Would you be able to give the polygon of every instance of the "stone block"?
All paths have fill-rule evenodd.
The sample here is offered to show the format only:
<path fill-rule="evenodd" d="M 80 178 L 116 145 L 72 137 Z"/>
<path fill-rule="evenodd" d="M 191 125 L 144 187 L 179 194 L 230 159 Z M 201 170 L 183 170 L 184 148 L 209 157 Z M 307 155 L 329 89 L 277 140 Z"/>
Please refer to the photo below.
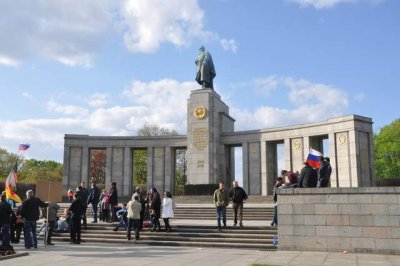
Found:
<path fill-rule="evenodd" d="M 278 228 L 278 232 L 279 236 L 285 236 L 287 235 L 292 236 L 293 234 L 293 225 L 285 225 L 279 224 Z"/>
<path fill-rule="evenodd" d="M 338 214 L 338 211 L 337 204 L 315 204 L 315 214 Z"/>
<path fill-rule="evenodd" d="M 350 225 L 355 226 L 374 226 L 374 216 L 370 215 L 351 215 L 349 216 L 350 220 Z"/>
<path fill-rule="evenodd" d="M 305 240 L 305 246 L 306 250 L 321 251 L 327 251 L 327 238 L 325 237 L 316 237 L 318 236 L 308 237 L 306 235 Z"/>
<path fill-rule="evenodd" d="M 394 239 L 400 239 L 400 229 L 397 227 L 384 227 L 387 228 L 388 237 Z"/>
<path fill-rule="evenodd" d="M 331 251 L 338 251 L 347 250 L 351 248 L 351 244 L 350 239 L 349 237 L 328 237 L 327 240 L 328 246 L 328 250 Z"/>
<path fill-rule="evenodd" d="M 375 215 L 374 218 L 374 225 L 377 226 L 399 226 L 400 224 L 400 216 L 379 215 Z"/>
<path fill-rule="evenodd" d="M 293 225 L 304 225 L 304 216 L 302 215 L 293 215 Z"/>
<path fill-rule="evenodd" d="M 349 225 L 349 216 L 347 215 L 326 215 L 326 224 L 329 225 Z"/>
<path fill-rule="evenodd" d="M 336 236 L 349 237 L 362 237 L 363 233 L 362 227 L 356 226 L 339 226 L 338 229 L 338 235 Z"/>
<path fill-rule="evenodd" d="M 376 215 L 380 214 L 384 215 L 387 214 L 387 209 L 385 204 L 361 204 L 361 214 L 366 215 Z"/>
<path fill-rule="evenodd" d="M 318 194 L 316 195 L 303 195 L 303 199 L 302 197 L 303 202 L 302 203 L 306 204 L 310 204 L 317 203 L 324 204 L 326 201 L 326 197 L 327 196 Z"/>
<path fill-rule="evenodd" d="M 281 195 L 281 193 L 278 197 L 278 200 L 279 204 L 291 204 L 292 202 L 292 196 L 290 195 Z"/>
<path fill-rule="evenodd" d="M 339 226 L 316 226 L 316 236 L 338 236 L 339 234 Z"/>
<path fill-rule="evenodd" d="M 388 204 L 386 205 L 387 209 L 387 214 L 390 215 L 400 215 L 400 204 Z"/>
<path fill-rule="evenodd" d="M 306 215 L 311 214 L 315 214 L 315 204 L 304 204 L 300 205 L 294 205 L 293 208 L 293 214 Z"/>
<path fill-rule="evenodd" d="M 349 198 L 347 194 L 330 194 L 326 195 L 326 203 L 349 203 Z"/>
<path fill-rule="evenodd" d="M 379 194 L 374 194 L 373 196 L 372 194 L 373 203 L 377 203 L 392 204 L 397 204 L 398 202 L 398 200 L 397 195 L 391 194 L 387 195 Z"/>
<path fill-rule="evenodd" d="M 362 230 L 362 234 L 363 238 L 388 238 L 389 227 L 363 227 Z"/>
<path fill-rule="evenodd" d="M 339 215 L 344 214 L 354 214 L 352 215 L 362 214 L 361 208 L 361 204 L 356 204 L 350 203 L 348 204 L 338 204 L 338 213 Z"/>
<path fill-rule="evenodd" d="M 400 249 L 400 239 L 376 239 L 376 249 L 389 250 L 394 250 L 399 251 Z"/>
<path fill-rule="evenodd" d="M 376 247 L 375 239 L 371 238 L 351 238 L 351 248 L 354 249 L 375 249 Z"/>
<path fill-rule="evenodd" d="M 278 217 L 279 225 L 293 225 L 293 215 L 289 215 L 279 214 L 278 212 Z"/>
<path fill-rule="evenodd" d="M 349 202 L 352 203 L 372 203 L 372 195 L 366 194 L 355 194 L 353 195 L 349 195 Z"/>
<path fill-rule="evenodd" d="M 327 224 L 326 219 L 326 215 L 304 215 L 304 224 L 307 225 L 325 225 Z"/>
<path fill-rule="evenodd" d="M 278 204 L 278 213 L 281 214 L 293 214 L 293 206 L 290 204 Z"/>
<path fill-rule="evenodd" d="M 315 226 L 310 226 L 298 225 L 293 227 L 293 234 L 296 236 L 315 236 Z"/>

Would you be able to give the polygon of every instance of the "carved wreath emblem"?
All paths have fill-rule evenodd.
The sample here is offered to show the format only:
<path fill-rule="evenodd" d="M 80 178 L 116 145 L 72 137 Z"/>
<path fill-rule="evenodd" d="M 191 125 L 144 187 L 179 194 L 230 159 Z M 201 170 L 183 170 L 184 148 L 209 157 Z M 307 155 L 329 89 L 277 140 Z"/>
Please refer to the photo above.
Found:
<path fill-rule="evenodd" d="M 206 116 L 206 112 L 207 112 L 205 107 L 199 106 L 201 107 L 197 107 L 194 111 L 194 116 L 198 119 L 202 119 Z"/>

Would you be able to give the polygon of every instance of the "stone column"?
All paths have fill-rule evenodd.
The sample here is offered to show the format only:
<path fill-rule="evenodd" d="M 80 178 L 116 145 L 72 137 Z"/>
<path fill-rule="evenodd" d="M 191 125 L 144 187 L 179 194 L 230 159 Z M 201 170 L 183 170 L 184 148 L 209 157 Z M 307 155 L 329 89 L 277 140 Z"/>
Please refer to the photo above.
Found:
<path fill-rule="evenodd" d="M 248 144 L 249 149 L 248 150 L 248 161 L 249 183 L 249 187 L 248 194 L 251 195 L 260 195 L 261 193 L 261 165 L 260 146 L 260 142 L 253 142 Z"/>
<path fill-rule="evenodd" d="M 89 183 L 89 178 L 88 174 L 89 168 L 89 150 L 88 146 L 84 145 L 82 148 L 82 169 L 81 178 L 81 182 L 85 182 L 87 185 L 87 187 L 90 187 L 88 183 Z"/>
<path fill-rule="evenodd" d="M 153 150 L 153 185 L 158 191 L 161 195 L 164 191 L 165 187 L 165 154 L 164 147 L 154 147 Z"/>
<path fill-rule="evenodd" d="M 284 143 L 285 161 L 285 170 L 292 170 L 293 165 L 292 164 L 291 146 L 291 141 L 288 137 L 287 139 L 284 139 Z"/>
<path fill-rule="evenodd" d="M 277 152 L 276 143 L 274 142 L 266 142 L 266 168 L 267 188 L 267 195 L 272 195 L 273 193 L 273 188 L 275 184 L 275 180 L 277 176 L 277 164 L 276 166 L 277 160 Z"/>
<path fill-rule="evenodd" d="M 350 152 L 349 142 L 348 137 L 348 132 L 337 132 L 339 133 L 335 133 L 336 143 L 337 143 L 336 147 L 337 147 L 336 151 L 338 155 L 336 159 L 337 159 L 337 169 L 339 180 L 339 186 L 342 187 L 351 187 L 352 185 L 352 177 L 350 169 L 350 167 L 353 162 L 352 162 L 349 154 Z"/>
<path fill-rule="evenodd" d="M 124 150 L 124 156 L 123 183 L 123 196 L 129 196 L 133 194 L 132 187 L 132 152 L 130 148 L 131 147 L 125 147 Z"/>
<path fill-rule="evenodd" d="M 359 181 L 360 173 L 360 163 L 357 152 L 359 149 L 359 141 L 358 136 L 354 130 L 350 130 L 348 133 L 349 156 L 350 165 L 350 173 L 351 187 L 357 187 L 361 185 Z"/>
<path fill-rule="evenodd" d="M 74 190 L 80 185 L 82 172 L 82 147 L 70 147 L 69 177 L 69 181 L 68 184 L 70 188 Z"/>
<path fill-rule="evenodd" d="M 291 139 L 291 155 L 292 169 L 290 169 L 294 172 L 298 171 L 300 172 L 303 167 L 303 164 L 305 160 L 304 158 L 303 145 L 303 138 L 295 138 Z"/>
<path fill-rule="evenodd" d="M 265 195 L 264 196 L 268 194 L 267 191 L 268 184 L 267 179 L 267 153 L 266 142 L 262 141 L 260 143 L 260 147 L 261 165 L 261 195 Z"/>
<path fill-rule="evenodd" d="M 244 142 L 246 143 L 242 143 L 242 158 L 243 164 L 242 162 L 243 174 L 243 189 L 249 193 L 250 184 L 249 183 L 249 158 L 248 143 Z"/>
<path fill-rule="evenodd" d="M 112 147 L 107 147 L 106 150 L 106 160 L 105 177 L 105 187 L 107 191 L 109 190 L 111 186 L 112 176 Z"/>
<path fill-rule="evenodd" d="M 65 192 L 68 190 L 69 186 L 69 176 L 70 174 L 69 170 L 70 154 L 70 147 L 66 147 L 65 145 L 64 149 L 63 164 L 63 195 L 65 195 Z"/>
<path fill-rule="evenodd" d="M 328 137 L 329 143 L 329 153 L 330 163 L 332 168 L 332 172 L 330 180 L 331 186 L 332 187 L 339 187 L 339 178 L 337 168 L 337 145 L 335 135 L 335 133 L 329 133 Z"/>
<path fill-rule="evenodd" d="M 175 167 L 174 169 L 175 163 L 175 151 L 170 147 L 165 147 L 165 180 L 164 191 L 168 191 L 172 193 L 173 196 L 175 193 Z"/>

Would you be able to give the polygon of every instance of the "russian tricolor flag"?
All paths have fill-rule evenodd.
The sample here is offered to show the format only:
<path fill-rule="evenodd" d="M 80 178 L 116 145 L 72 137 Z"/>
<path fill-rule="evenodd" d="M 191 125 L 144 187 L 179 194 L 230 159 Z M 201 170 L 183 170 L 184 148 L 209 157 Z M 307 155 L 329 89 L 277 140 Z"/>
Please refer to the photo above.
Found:
<path fill-rule="evenodd" d="M 323 155 L 318 151 L 313 149 L 310 149 L 310 151 L 306 161 L 311 167 L 315 168 L 319 168 L 320 164 L 319 157 Z"/>
<path fill-rule="evenodd" d="M 30 145 L 31 144 L 28 144 L 24 143 L 26 144 L 22 143 L 19 145 L 19 149 L 20 151 L 24 151 L 28 149 L 29 149 Z"/>

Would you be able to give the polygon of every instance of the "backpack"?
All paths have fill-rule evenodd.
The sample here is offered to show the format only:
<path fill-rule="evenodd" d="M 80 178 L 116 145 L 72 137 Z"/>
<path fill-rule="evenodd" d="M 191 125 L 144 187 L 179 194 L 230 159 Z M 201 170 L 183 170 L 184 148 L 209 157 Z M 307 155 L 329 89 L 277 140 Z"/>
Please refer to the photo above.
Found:
<path fill-rule="evenodd" d="M 110 196 L 109 195 L 105 195 L 102 200 L 102 203 L 107 204 L 109 204 L 110 198 Z"/>

